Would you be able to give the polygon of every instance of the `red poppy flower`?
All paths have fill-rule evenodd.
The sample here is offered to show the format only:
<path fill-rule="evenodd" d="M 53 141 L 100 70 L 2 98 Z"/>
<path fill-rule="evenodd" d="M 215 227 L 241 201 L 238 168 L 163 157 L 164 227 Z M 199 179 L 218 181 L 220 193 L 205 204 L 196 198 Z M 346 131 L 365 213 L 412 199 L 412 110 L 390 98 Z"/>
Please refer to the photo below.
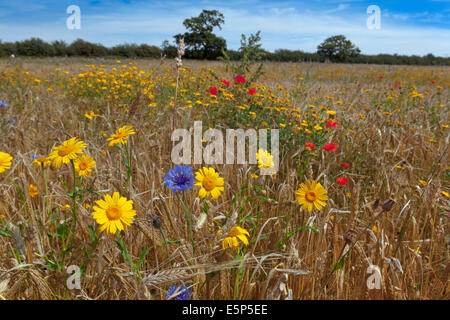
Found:
<path fill-rule="evenodd" d="M 235 82 L 238 83 L 244 84 L 246 82 L 245 78 L 241 75 L 237 75 L 234 79 Z"/>
<path fill-rule="evenodd" d="M 222 79 L 222 82 L 226 85 L 227 89 L 230 85 L 230 81 L 226 80 L 227 79 Z"/>
<path fill-rule="evenodd" d="M 338 148 L 338 146 L 331 143 L 327 143 L 323 148 L 323 150 L 330 152 L 333 152 L 337 150 Z"/>
<path fill-rule="evenodd" d="M 326 127 L 327 128 L 335 127 L 336 128 L 338 127 L 338 123 L 336 122 L 334 122 L 330 119 L 329 119 L 327 124 Z"/>
<path fill-rule="evenodd" d="M 350 168 L 350 164 L 348 163 L 341 163 L 341 166 L 345 168 Z"/>
<path fill-rule="evenodd" d="M 383 79 L 385 77 L 382 75 L 381 74 L 380 79 Z"/>
<path fill-rule="evenodd" d="M 432 80 L 434 81 L 431 81 L 431 84 L 435 84 L 436 81 Z"/>
<path fill-rule="evenodd" d="M 348 178 L 343 177 L 339 177 L 336 179 L 336 183 L 340 185 L 345 185 L 351 182 L 350 181 Z"/>
<path fill-rule="evenodd" d="M 308 148 L 313 149 L 316 147 L 314 143 L 308 142 L 307 142 L 305 146 Z"/>
<path fill-rule="evenodd" d="M 218 92 L 217 88 L 214 86 L 212 87 L 211 87 L 205 92 L 208 94 L 216 96 Z"/>
<path fill-rule="evenodd" d="M 252 88 L 249 89 L 249 91 L 247 91 L 247 94 L 252 96 L 256 93 L 256 89 L 252 87 Z"/>

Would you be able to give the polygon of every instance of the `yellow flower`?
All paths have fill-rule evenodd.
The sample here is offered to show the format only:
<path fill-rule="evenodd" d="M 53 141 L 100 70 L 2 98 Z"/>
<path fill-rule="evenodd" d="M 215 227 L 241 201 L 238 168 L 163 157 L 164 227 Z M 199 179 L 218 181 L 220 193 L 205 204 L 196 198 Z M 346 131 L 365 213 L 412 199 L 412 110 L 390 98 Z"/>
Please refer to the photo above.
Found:
<path fill-rule="evenodd" d="M 106 229 L 107 233 L 115 234 L 117 230 L 126 230 L 132 223 L 136 212 L 133 208 L 133 201 L 120 196 L 118 192 L 114 192 L 112 197 L 108 194 L 105 195 L 103 200 L 97 200 L 95 204 L 99 205 L 93 207 L 94 211 L 92 214 L 93 217 L 100 226 L 100 232 Z"/>
<path fill-rule="evenodd" d="M 254 174 L 251 174 L 250 177 L 253 178 L 258 178 L 258 175 Z"/>
<path fill-rule="evenodd" d="M 66 211 L 64 210 L 70 209 L 70 205 L 66 204 L 66 205 L 60 207 L 61 212 L 62 211 Z"/>
<path fill-rule="evenodd" d="M 427 182 L 423 180 L 419 180 L 419 181 L 423 186 L 427 186 Z"/>
<path fill-rule="evenodd" d="M 127 143 L 128 136 L 135 133 L 133 126 L 127 126 L 127 125 L 118 129 L 115 134 L 112 134 L 111 137 L 106 140 L 111 142 L 109 142 L 108 146 L 113 146 L 118 143 L 125 144 Z"/>
<path fill-rule="evenodd" d="M 301 206 L 302 204 L 302 209 L 307 210 L 311 212 L 314 207 L 319 211 L 327 205 L 324 201 L 328 200 L 327 192 L 322 186 L 319 182 L 307 180 L 306 183 L 301 183 L 298 190 L 295 192 L 297 201 Z"/>
<path fill-rule="evenodd" d="M 442 191 L 441 193 L 448 198 L 450 197 L 449 193 L 445 191 Z"/>
<path fill-rule="evenodd" d="M 268 152 L 262 149 L 259 149 L 257 154 L 256 155 L 258 163 L 258 167 L 261 168 L 269 168 L 274 167 L 273 156 Z"/>
<path fill-rule="evenodd" d="M 32 163 L 38 166 L 42 166 L 43 164 L 44 168 L 50 165 L 51 163 L 51 162 L 48 157 L 40 157 L 36 159 L 35 159 Z"/>
<path fill-rule="evenodd" d="M 227 237 L 223 240 L 222 245 L 223 249 L 230 248 L 239 248 L 239 244 L 238 240 L 243 241 L 244 245 L 248 245 L 249 243 L 247 237 L 248 236 L 249 237 L 250 236 L 247 230 L 244 229 L 240 227 L 236 226 L 231 229 Z"/>
<path fill-rule="evenodd" d="M 91 174 L 92 169 L 95 167 L 95 163 L 97 163 L 88 155 L 82 155 L 76 159 L 74 163 L 76 172 L 77 172 L 79 176 L 89 177 Z"/>
<path fill-rule="evenodd" d="M 224 179 L 220 177 L 218 173 L 216 172 L 214 168 L 208 168 L 204 167 L 197 172 L 195 177 L 196 181 L 195 186 L 201 186 L 201 189 L 199 191 L 199 195 L 202 199 L 206 197 L 208 200 L 211 195 L 216 201 L 220 195 L 220 193 L 224 191 Z"/>
<path fill-rule="evenodd" d="M 88 112 L 87 112 L 84 114 L 86 118 L 88 118 L 90 120 L 94 118 L 94 117 L 98 117 L 99 115 L 100 114 L 95 114 L 92 110 Z"/>
<path fill-rule="evenodd" d="M 29 184 L 28 191 L 31 198 L 32 198 L 38 195 L 38 190 L 36 186 L 32 184 Z"/>
<path fill-rule="evenodd" d="M 336 113 L 336 111 L 330 110 L 326 111 L 326 113 L 330 115 L 335 115 Z"/>
<path fill-rule="evenodd" d="M 0 153 L 0 173 L 1 173 L 8 169 L 8 171 L 11 167 L 11 162 L 13 158 L 7 153 L 1 152 Z"/>
<path fill-rule="evenodd" d="M 74 137 L 69 140 L 64 141 L 63 144 L 64 145 L 53 147 L 53 151 L 49 154 L 48 159 L 52 159 L 54 167 L 58 169 L 61 167 L 62 163 L 66 164 L 70 162 L 70 160 L 74 160 L 78 157 L 77 155 L 83 153 L 82 149 L 87 147 L 87 144 L 80 140 Z"/>

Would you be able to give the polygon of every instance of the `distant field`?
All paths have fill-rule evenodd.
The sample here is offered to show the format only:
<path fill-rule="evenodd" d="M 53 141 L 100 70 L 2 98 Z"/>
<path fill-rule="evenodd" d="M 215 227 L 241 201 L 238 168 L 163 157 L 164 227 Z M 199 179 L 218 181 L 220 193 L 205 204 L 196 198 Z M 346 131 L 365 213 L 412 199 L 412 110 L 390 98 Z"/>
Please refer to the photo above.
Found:
<path fill-rule="evenodd" d="M 183 61 L 177 88 L 177 73 L 174 60 L 56 59 L 0 59 L 0 149 L 0 299 L 166 299 L 171 285 L 188 287 L 190 299 L 449 299 L 450 150 L 449 68 L 305 63 L 266 63 L 260 78 L 250 83 L 251 74 L 243 74 L 246 83 L 238 83 L 222 62 Z M 279 129 L 279 170 L 274 176 L 262 176 L 257 164 L 190 165 L 194 173 L 203 167 L 212 167 L 225 182 L 218 198 L 201 198 L 201 186 L 193 186 L 175 193 L 164 183 L 165 175 L 175 166 L 171 159 L 173 128 L 190 128 L 201 119 L 204 132 L 209 128 L 228 129 Z M 115 192 L 132 201 L 136 215 L 128 228 L 114 235 L 100 229 L 92 213 L 105 204 L 97 201 Z M 76 157 L 57 168 L 57 162 L 72 150 L 57 147 L 75 136 L 87 145 L 80 150 L 96 162 L 90 173 L 82 170 L 86 164 Z M 134 134 L 122 136 L 125 140 L 113 147 L 108 140 L 120 127 L 133 126 Z M 304 184 L 307 180 L 320 182 L 328 197 L 321 206 L 314 198 L 321 192 Z M 71 287 L 70 266 L 81 269 L 80 286 Z M 114 214 L 107 209 L 106 214 L 111 221 Z M 175 126 L 172 125 L 176 95 Z"/>

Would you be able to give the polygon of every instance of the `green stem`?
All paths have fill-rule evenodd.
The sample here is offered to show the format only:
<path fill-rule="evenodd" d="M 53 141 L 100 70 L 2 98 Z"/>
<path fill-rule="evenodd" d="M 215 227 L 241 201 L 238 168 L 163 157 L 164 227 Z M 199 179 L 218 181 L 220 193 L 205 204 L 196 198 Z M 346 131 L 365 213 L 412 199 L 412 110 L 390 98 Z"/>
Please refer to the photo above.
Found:
<path fill-rule="evenodd" d="M 74 233 L 76 228 L 77 220 L 77 200 L 76 202 L 77 194 L 77 179 L 75 167 L 74 162 L 71 158 L 71 163 L 73 171 L 73 189 L 71 197 L 73 202 L 72 211 L 74 222 L 74 226 L 72 232 Z"/>
<path fill-rule="evenodd" d="M 171 264 L 171 259 L 168 247 L 168 243 L 167 243 L 165 235 L 162 229 L 163 228 L 159 228 L 161 234 L 165 245 L 168 258 L 169 264 Z"/>
<path fill-rule="evenodd" d="M 138 276 L 141 281 L 142 279 L 142 277 L 138 269 L 135 264 L 131 261 L 131 258 L 130 258 L 124 242 L 123 239 L 120 234 L 120 231 L 117 231 L 116 234 L 116 242 L 120 251 L 121 251 L 124 258 L 130 265 L 135 272 L 135 276 L 136 274 Z"/>
<path fill-rule="evenodd" d="M 131 177 L 131 168 L 129 151 L 128 146 L 127 144 L 124 145 L 125 149 L 126 150 L 121 149 L 123 153 L 125 153 L 124 157 L 124 161 L 126 159 L 125 163 L 127 170 L 127 177 L 126 184 L 123 189 L 122 193 L 124 193 L 128 188 Z"/>
<path fill-rule="evenodd" d="M 45 172 L 44 164 L 42 163 L 41 162 L 41 166 L 42 176 L 43 180 L 45 189 L 45 199 L 47 215 L 47 219 L 50 214 L 49 204 L 48 197 L 48 189 L 46 177 Z"/>
<path fill-rule="evenodd" d="M 195 257 L 195 245 L 193 237 L 192 225 L 192 221 L 190 212 L 187 206 L 187 200 L 185 192 L 183 190 L 183 195 L 184 201 L 181 199 L 179 199 L 182 204 L 183 208 L 184 209 L 187 222 L 191 241 L 193 250 L 193 254 Z"/>

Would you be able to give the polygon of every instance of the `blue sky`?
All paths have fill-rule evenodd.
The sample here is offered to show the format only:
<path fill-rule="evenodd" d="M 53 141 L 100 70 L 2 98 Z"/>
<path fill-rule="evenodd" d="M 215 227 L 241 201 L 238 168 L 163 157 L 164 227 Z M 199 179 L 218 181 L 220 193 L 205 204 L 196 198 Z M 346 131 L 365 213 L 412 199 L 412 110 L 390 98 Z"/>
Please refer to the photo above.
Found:
<path fill-rule="evenodd" d="M 241 33 L 249 34 L 261 30 L 263 48 L 272 51 L 278 48 L 293 49 L 313 52 L 321 41 L 330 35 L 343 34 L 351 40 L 366 54 L 390 53 L 424 55 L 428 53 L 443 56 L 450 56 L 450 0 L 402 1 L 330 0 L 325 1 L 313 0 L 268 1 L 258 0 L 239 1 L 235 0 L 168 1 L 160 0 L 80 0 L 47 0 L 35 1 L 13 0 L 0 0 L 0 38 L 3 42 L 21 40 L 32 37 L 39 37 L 47 41 L 64 40 L 69 43 L 77 38 L 110 46 L 121 43 L 146 43 L 159 46 L 165 38 L 171 41 L 174 34 L 185 32 L 182 23 L 185 18 L 198 15 L 202 9 L 217 9 L 225 15 L 225 23 L 222 29 L 215 32 L 226 39 L 228 48 L 238 49 Z M 69 16 L 65 11 L 69 5 L 78 5 L 81 10 L 81 30 L 68 30 L 65 22 Z M 366 23 L 369 16 L 366 12 L 369 5 L 378 5 L 381 10 L 381 29 L 368 30 Z"/>

